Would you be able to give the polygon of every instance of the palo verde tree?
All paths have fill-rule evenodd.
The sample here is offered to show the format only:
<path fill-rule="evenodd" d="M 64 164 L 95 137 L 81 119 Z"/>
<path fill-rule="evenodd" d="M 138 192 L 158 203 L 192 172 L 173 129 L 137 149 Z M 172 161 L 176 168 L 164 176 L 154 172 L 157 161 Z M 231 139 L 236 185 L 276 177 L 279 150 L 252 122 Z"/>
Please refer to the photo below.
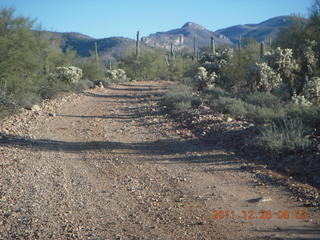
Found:
<path fill-rule="evenodd" d="M 15 8 L 0 8 L 0 85 L 2 94 L 11 95 L 16 101 L 17 105 L 22 106 L 28 106 L 41 99 L 41 91 L 50 83 L 46 80 L 49 75 L 56 67 L 70 65 L 75 58 L 75 54 L 69 51 L 65 55 L 59 50 L 59 46 L 53 47 L 50 34 L 34 30 L 34 21 L 28 18 L 15 16 Z"/>

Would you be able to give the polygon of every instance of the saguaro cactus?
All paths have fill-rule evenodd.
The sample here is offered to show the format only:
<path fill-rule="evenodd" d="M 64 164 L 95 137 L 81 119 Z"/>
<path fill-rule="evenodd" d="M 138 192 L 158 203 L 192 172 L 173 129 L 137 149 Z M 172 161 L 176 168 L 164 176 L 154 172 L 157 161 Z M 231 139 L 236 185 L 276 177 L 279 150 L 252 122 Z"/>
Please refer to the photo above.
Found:
<path fill-rule="evenodd" d="M 268 41 L 269 39 L 269 46 L 271 49 L 272 45 L 272 37 L 270 35 Z"/>
<path fill-rule="evenodd" d="M 138 58 L 140 55 L 140 39 L 139 34 L 140 36 L 139 31 L 137 31 L 136 47 L 136 57 Z"/>
<path fill-rule="evenodd" d="M 193 51 L 194 59 L 195 61 L 196 59 L 197 56 L 195 55 L 197 54 L 196 49 L 196 38 L 194 37 Z"/>
<path fill-rule="evenodd" d="M 98 48 L 96 40 L 95 43 L 95 55 L 97 67 L 99 67 L 99 61 Z"/>
<path fill-rule="evenodd" d="M 238 49 L 241 50 L 242 48 L 242 38 L 243 37 L 239 36 L 238 45 Z"/>
<path fill-rule="evenodd" d="M 174 57 L 174 53 L 173 46 L 173 42 L 171 42 L 170 47 L 170 55 L 171 61 Z"/>
<path fill-rule="evenodd" d="M 183 43 L 183 36 L 181 34 L 179 37 L 179 45 L 182 45 Z"/>
<path fill-rule="evenodd" d="M 112 70 L 112 59 L 109 59 L 109 70 Z"/>
<path fill-rule="evenodd" d="M 216 51 L 214 38 L 212 36 L 211 39 L 211 53 L 214 57 L 216 55 Z"/>
<path fill-rule="evenodd" d="M 260 44 L 260 58 L 262 59 L 264 57 L 265 53 L 265 43 L 262 41 Z"/>

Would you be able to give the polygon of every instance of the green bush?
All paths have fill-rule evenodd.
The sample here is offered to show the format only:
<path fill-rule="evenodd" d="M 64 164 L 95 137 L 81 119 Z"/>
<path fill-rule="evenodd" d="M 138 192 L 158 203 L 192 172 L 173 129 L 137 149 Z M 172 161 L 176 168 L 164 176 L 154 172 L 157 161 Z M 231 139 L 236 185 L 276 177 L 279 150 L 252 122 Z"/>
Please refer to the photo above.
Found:
<path fill-rule="evenodd" d="M 15 96 L 17 100 L 16 101 L 18 105 L 24 108 L 29 108 L 36 104 L 38 104 L 41 100 L 42 99 L 40 95 L 36 92 L 35 91 L 33 92 L 25 91 L 27 92 L 19 93 L 18 97 L 17 95 Z"/>
<path fill-rule="evenodd" d="M 169 90 L 165 95 L 163 99 L 162 103 L 167 107 L 168 111 L 174 114 L 177 114 L 188 111 L 192 108 L 192 104 L 195 99 L 192 92 L 192 88 L 189 87 L 184 85 L 177 85 Z"/>
<path fill-rule="evenodd" d="M 89 57 L 84 59 L 79 59 L 77 65 L 78 66 L 83 70 L 83 79 L 87 79 L 92 81 L 99 80 L 103 80 L 105 79 L 104 72 L 104 68 L 98 65 L 97 65 L 96 61 L 93 57 Z"/>
<path fill-rule="evenodd" d="M 228 92 L 222 88 L 216 87 L 211 89 L 207 89 L 203 91 L 202 92 L 202 97 L 210 101 L 216 99 L 218 99 L 220 97 L 232 97 L 233 95 L 232 93 Z"/>
<path fill-rule="evenodd" d="M 214 89 L 210 91 L 211 96 L 209 103 L 208 101 L 210 107 L 215 111 L 226 114 L 230 114 L 236 117 L 245 117 L 257 123 L 268 123 L 285 116 L 285 110 L 281 107 L 280 102 L 276 97 L 269 96 L 261 93 L 256 94 L 250 95 L 246 97 L 249 101 L 243 101 L 242 99 L 234 97 L 228 97 L 232 94 L 229 94 L 223 90 L 219 89 Z M 264 96 L 259 99 L 260 94 Z M 270 99 L 270 102 L 267 100 Z"/>
<path fill-rule="evenodd" d="M 94 86 L 93 81 L 87 80 L 81 80 L 77 83 L 76 83 L 71 86 L 71 90 L 76 92 L 80 92 L 84 90 L 88 89 Z"/>
<path fill-rule="evenodd" d="M 17 108 L 17 103 L 12 95 L 7 94 L 4 90 L 0 89 L 0 119 L 2 119 L 8 115 L 9 114 L 14 112 Z"/>
<path fill-rule="evenodd" d="M 226 97 L 220 97 L 217 99 L 213 99 L 209 104 L 210 107 L 215 111 L 236 116 L 245 116 L 247 113 L 247 109 L 248 107 L 246 103 L 240 99 L 236 98 Z"/>
<path fill-rule="evenodd" d="M 153 80 L 160 79 L 160 76 L 164 74 L 164 73 L 168 73 L 168 66 L 165 60 L 164 56 L 163 51 L 159 50 L 153 51 L 142 51 L 138 59 L 134 52 L 129 53 L 123 58 L 119 64 L 119 68 L 123 69 L 126 73 L 129 78 L 135 80 Z"/>
<path fill-rule="evenodd" d="M 246 102 L 253 105 L 261 107 L 273 108 L 273 109 L 277 108 L 281 108 L 283 104 L 281 100 L 277 97 L 271 94 L 258 92 L 254 92 L 256 93 L 249 94 L 244 96 L 243 99 Z"/>
<path fill-rule="evenodd" d="M 284 120 L 281 120 L 274 123 L 262 130 L 261 135 L 254 139 L 254 144 L 264 151 L 270 153 L 277 154 L 288 153 L 292 153 L 300 151 L 306 149 L 312 142 L 305 136 L 311 131 L 299 120 L 288 119 Z"/>
<path fill-rule="evenodd" d="M 262 107 L 251 105 L 246 105 L 251 107 L 249 108 L 251 109 L 246 108 L 248 109 L 246 117 L 256 123 L 262 124 L 263 123 L 270 123 L 274 121 L 282 118 L 285 117 L 285 113 L 284 109 L 280 108 L 274 108 Z"/>
<path fill-rule="evenodd" d="M 317 134 L 320 134 L 320 106 L 302 107 L 294 104 L 290 104 L 286 109 L 286 116 L 291 119 L 298 119 L 303 122 L 303 124 L 316 131 Z"/>

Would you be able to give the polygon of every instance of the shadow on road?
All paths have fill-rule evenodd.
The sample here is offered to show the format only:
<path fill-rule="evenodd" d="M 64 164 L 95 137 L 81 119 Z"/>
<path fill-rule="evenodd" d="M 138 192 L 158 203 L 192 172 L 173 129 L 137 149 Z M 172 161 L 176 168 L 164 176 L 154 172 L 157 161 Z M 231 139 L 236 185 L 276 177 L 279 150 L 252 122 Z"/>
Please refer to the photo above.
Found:
<path fill-rule="evenodd" d="M 284 239 L 293 240 L 319 240 L 320 238 L 320 231 L 319 226 L 315 226 L 313 227 L 302 227 L 296 228 L 298 227 L 287 228 L 283 228 L 275 230 L 276 229 L 264 230 L 258 230 L 258 232 L 262 232 L 267 234 L 270 235 L 270 234 L 275 235 L 278 233 L 286 233 L 287 237 Z M 275 237 L 266 238 L 269 240 L 276 240 L 281 239 L 283 238 Z M 291 234 L 299 235 L 302 237 L 290 237 Z"/>

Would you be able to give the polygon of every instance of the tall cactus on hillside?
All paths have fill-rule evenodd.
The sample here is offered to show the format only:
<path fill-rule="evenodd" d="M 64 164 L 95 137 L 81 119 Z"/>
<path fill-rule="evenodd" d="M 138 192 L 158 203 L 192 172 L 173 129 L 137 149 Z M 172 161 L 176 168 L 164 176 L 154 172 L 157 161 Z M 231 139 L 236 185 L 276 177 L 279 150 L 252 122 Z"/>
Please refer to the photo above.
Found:
<path fill-rule="evenodd" d="M 242 48 L 242 38 L 240 34 L 238 42 L 238 50 L 241 50 Z"/>
<path fill-rule="evenodd" d="M 193 41 L 194 39 L 193 46 L 193 52 L 194 60 L 196 60 L 196 39 L 195 37 L 194 37 Z"/>
<path fill-rule="evenodd" d="M 268 41 L 269 39 L 269 46 L 271 49 L 272 45 L 272 37 L 270 35 Z"/>
<path fill-rule="evenodd" d="M 214 38 L 212 36 L 211 39 L 211 53 L 214 57 L 216 55 L 216 51 Z"/>
<path fill-rule="evenodd" d="M 140 54 L 140 35 L 139 31 L 137 31 L 136 44 L 136 57 L 139 58 Z"/>
<path fill-rule="evenodd" d="M 260 58 L 262 59 L 265 55 L 265 43 L 262 41 L 260 44 Z"/>
<path fill-rule="evenodd" d="M 98 48 L 96 40 L 95 42 L 95 54 L 96 62 L 98 69 L 100 66 L 99 61 Z"/>
<path fill-rule="evenodd" d="M 112 59 L 109 59 L 109 70 L 112 70 Z"/>

